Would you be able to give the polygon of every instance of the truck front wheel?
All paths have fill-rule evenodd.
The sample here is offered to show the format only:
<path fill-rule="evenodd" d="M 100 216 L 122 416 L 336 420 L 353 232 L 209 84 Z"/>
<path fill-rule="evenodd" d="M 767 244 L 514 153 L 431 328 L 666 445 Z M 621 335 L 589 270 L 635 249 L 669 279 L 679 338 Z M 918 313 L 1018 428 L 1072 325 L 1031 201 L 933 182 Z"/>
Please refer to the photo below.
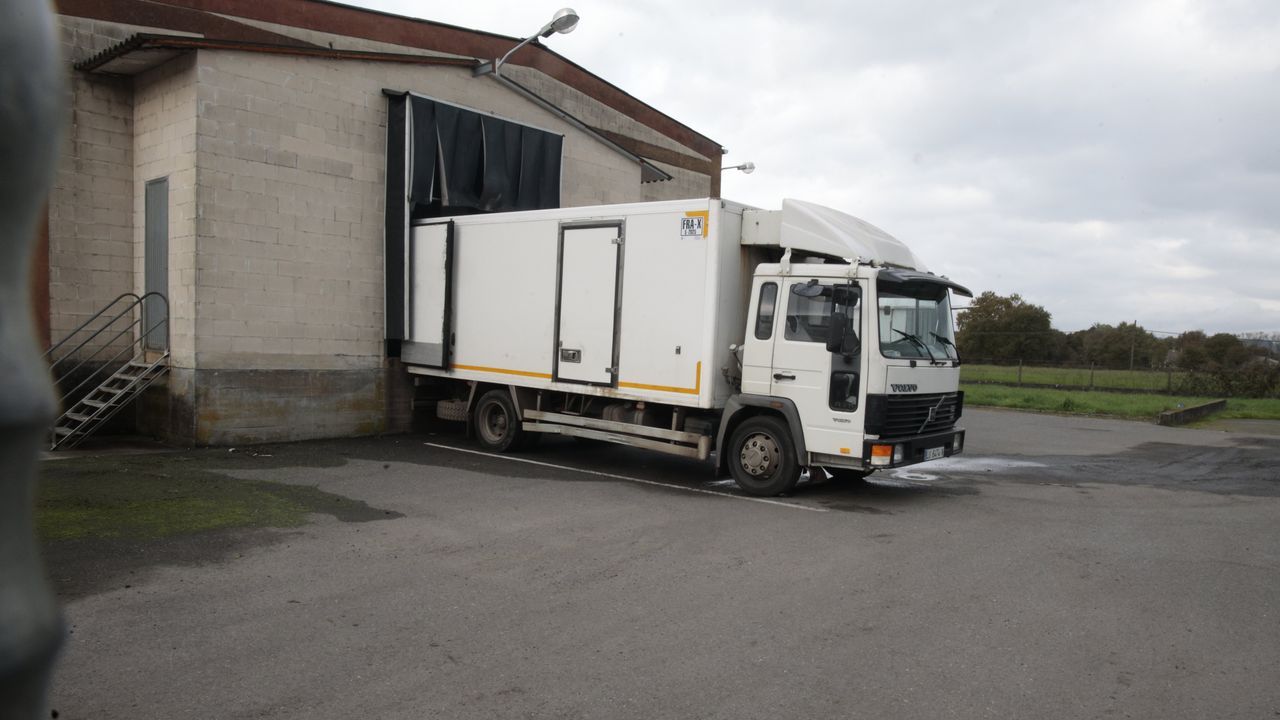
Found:
<path fill-rule="evenodd" d="M 793 489 L 799 479 L 800 469 L 788 427 L 782 420 L 771 416 L 758 416 L 746 419 L 734 430 L 728 450 L 730 454 L 727 460 L 734 480 L 742 490 L 749 494 L 759 496 L 772 496 L 788 492 Z"/>
<path fill-rule="evenodd" d="M 476 406 L 473 420 L 475 436 L 481 447 L 494 452 L 506 452 L 518 447 L 524 434 L 520 421 L 509 391 L 505 389 L 493 389 L 482 395 Z"/>

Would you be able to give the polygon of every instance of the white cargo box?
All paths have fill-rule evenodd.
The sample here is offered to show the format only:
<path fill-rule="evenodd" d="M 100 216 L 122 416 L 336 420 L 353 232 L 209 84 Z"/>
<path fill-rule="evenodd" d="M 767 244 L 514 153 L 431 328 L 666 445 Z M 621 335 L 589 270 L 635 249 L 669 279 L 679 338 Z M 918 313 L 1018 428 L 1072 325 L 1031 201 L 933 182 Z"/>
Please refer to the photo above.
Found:
<path fill-rule="evenodd" d="M 402 359 L 414 373 L 702 408 L 720 407 L 732 392 L 723 372 L 734 361 L 728 346 L 742 342 L 751 274 L 741 242 L 743 207 L 717 198 L 452 217 L 423 221 L 413 226 L 405 265 L 406 313 Z"/>

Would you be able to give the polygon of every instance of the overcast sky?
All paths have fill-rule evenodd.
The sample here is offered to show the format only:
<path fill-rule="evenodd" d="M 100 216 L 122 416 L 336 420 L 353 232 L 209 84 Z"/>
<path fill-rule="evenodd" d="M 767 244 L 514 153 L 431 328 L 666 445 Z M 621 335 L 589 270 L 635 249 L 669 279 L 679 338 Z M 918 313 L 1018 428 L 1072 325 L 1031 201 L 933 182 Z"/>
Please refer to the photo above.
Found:
<path fill-rule="evenodd" d="M 725 172 L 723 197 L 774 209 L 785 196 L 814 201 L 857 215 L 907 242 L 931 269 L 984 292 L 1017 293 L 1052 312 L 1055 327 L 1066 331 L 1135 320 L 1149 330 L 1280 331 L 1280 1 L 1247 0 L 1125 2 L 1113 0 L 830 2 L 826 0 L 631 0 L 627 3 L 571 0 L 582 19 L 576 31 L 544 41 L 559 53 L 728 148 L 725 166 L 753 160 L 756 173 Z M 518 37 L 535 32 L 563 2 L 360 0 L 351 3 Z"/>

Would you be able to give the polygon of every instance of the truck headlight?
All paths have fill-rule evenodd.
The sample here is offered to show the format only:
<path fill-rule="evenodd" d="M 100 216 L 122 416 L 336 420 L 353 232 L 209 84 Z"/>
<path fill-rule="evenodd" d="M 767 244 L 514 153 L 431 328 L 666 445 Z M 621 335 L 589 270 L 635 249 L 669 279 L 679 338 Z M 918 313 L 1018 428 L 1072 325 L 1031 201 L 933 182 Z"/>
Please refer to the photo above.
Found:
<path fill-rule="evenodd" d="M 963 434 L 957 433 L 953 438 L 953 442 L 952 453 L 960 453 L 963 448 Z"/>
<path fill-rule="evenodd" d="M 875 444 L 871 445 L 870 462 L 871 466 L 885 467 L 902 463 L 904 459 L 904 445 L 900 444 Z"/>
<path fill-rule="evenodd" d="M 874 466 L 887 466 L 891 464 L 894 454 L 894 446 L 885 444 L 877 444 L 871 446 L 871 464 Z"/>

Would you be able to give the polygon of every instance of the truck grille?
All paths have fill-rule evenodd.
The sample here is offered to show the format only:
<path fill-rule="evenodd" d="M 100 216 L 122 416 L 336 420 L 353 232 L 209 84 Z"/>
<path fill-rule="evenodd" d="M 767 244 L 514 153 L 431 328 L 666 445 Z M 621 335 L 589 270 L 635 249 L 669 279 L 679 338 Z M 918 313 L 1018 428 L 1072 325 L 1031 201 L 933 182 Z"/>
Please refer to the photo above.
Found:
<path fill-rule="evenodd" d="M 894 395 L 884 396 L 884 414 L 877 434 L 884 438 L 893 438 L 919 435 L 952 428 L 959 418 L 962 407 L 962 393 L 949 393 Z M 874 432 L 869 421 L 868 432 Z"/>

